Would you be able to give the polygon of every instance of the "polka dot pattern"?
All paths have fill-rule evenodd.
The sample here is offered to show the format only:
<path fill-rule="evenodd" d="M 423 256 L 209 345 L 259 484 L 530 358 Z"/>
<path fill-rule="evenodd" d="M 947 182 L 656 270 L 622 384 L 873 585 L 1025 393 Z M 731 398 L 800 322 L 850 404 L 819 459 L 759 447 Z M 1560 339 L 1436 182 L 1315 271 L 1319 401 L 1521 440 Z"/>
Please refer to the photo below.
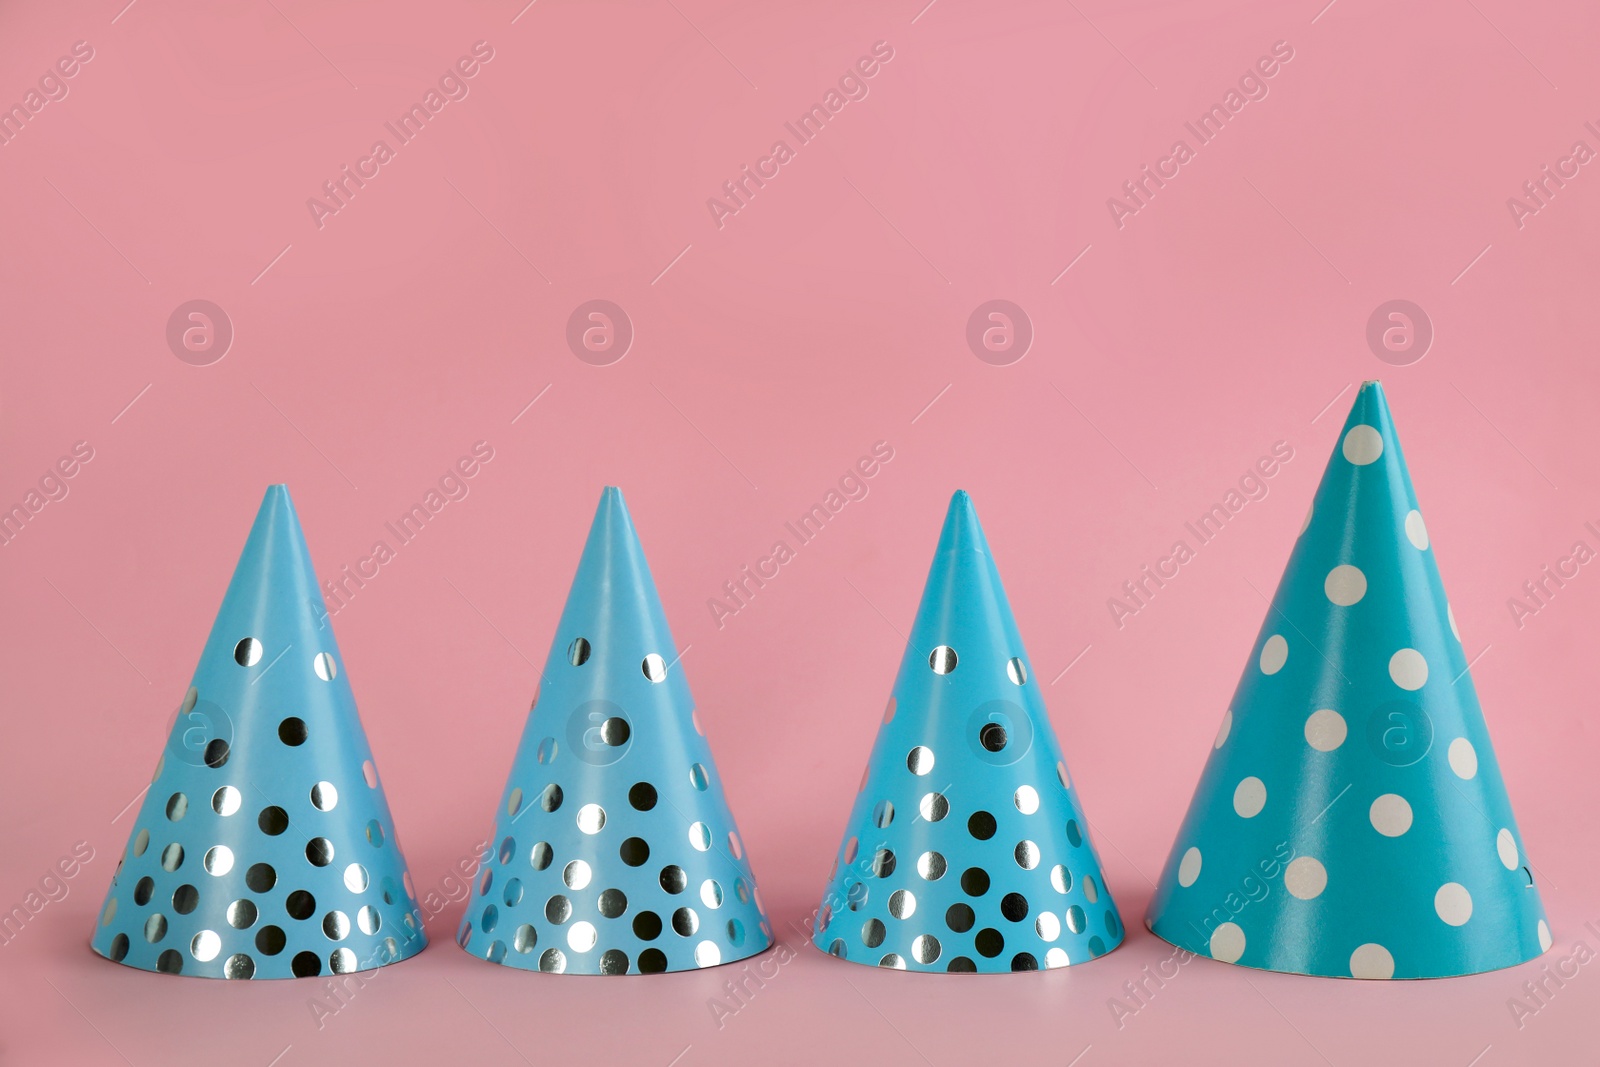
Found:
<path fill-rule="evenodd" d="M 1367 580 L 1363 572 L 1353 565 L 1342 564 L 1329 571 L 1324 582 L 1325 595 L 1332 604 L 1344 607 L 1352 606 L 1360 601 L 1365 596 L 1367 589 Z"/>
<path fill-rule="evenodd" d="M 817 948 L 845 961 L 885 968 L 942 973 L 995 973 L 1056 968 L 1095 959 L 1116 947 L 1124 937 L 1122 921 L 1099 866 L 1091 834 L 1046 711 L 1039 679 L 1025 665 L 998 573 L 964 494 L 956 495 L 891 700 L 898 713 L 880 723 L 871 761 L 832 867 L 811 937 Z M 929 650 L 951 650 L 929 669 Z"/>
<path fill-rule="evenodd" d="M 694 669 L 680 658 L 620 494 L 607 489 L 579 566 L 517 755 L 501 796 L 519 796 L 519 805 L 496 805 L 494 841 L 457 932 L 458 945 L 480 960 L 550 974 L 617 976 L 694 970 L 735 963 L 769 948 L 774 937 L 742 838 L 728 814 L 721 777 L 697 719 L 686 676 Z M 860 953 L 865 920 L 908 878 L 918 881 L 917 852 L 889 845 L 885 836 L 918 819 L 919 799 L 936 783 L 911 773 L 908 743 L 893 756 L 906 790 L 888 797 L 867 778 L 859 795 L 860 824 L 838 856 L 837 874 L 845 890 L 816 920 L 830 932 L 821 948 L 849 938 Z M 910 705 L 872 710 L 886 730 L 898 730 L 911 720 Z M 920 895 L 905 894 L 896 910 L 920 918 Z M 934 765 L 933 750 L 913 761 L 926 774 Z"/>
<path fill-rule="evenodd" d="M 1349 963 L 1349 970 L 1352 977 L 1366 979 L 1388 979 L 1393 977 L 1395 968 L 1394 959 L 1390 952 L 1380 944 L 1368 943 L 1359 946 L 1352 952 Z"/>
<path fill-rule="evenodd" d="M 1419 550 L 1426 550 L 1429 546 L 1429 539 L 1425 524 L 1419 511 L 1413 509 L 1407 515 L 1404 521 L 1404 529 L 1406 537 L 1412 546 Z"/>
<path fill-rule="evenodd" d="M 1220 749 L 1228 739 L 1232 726 L 1233 715 L 1231 709 L 1225 711 L 1213 745 L 1214 749 Z"/>
<path fill-rule="evenodd" d="M 1452 926 L 1463 926 L 1471 919 L 1473 904 L 1470 894 L 1466 888 L 1458 883 L 1451 882 L 1440 887 L 1434 898 L 1434 906 L 1439 918 L 1444 922 Z"/>
<path fill-rule="evenodd" d="M 1496 851 L 1502 865 L 1508 870 L 1516 870 L 1520 865 L 1520 854 L 1514 837 L 1509 829 L 1501 829 L 1496 837 Z"/>
<path fill-rule="evenodd" d="M 92 947 L 111 960 L 148 971 L 229 980 L 326 976 L 366 970 L 414 955 L 425 945 L 419 908 L 328 619 L 288 589 L 316 588 L 317 582 L 286 490 L 269 488 L 230 589 L 218 613 L 213 633 L 182 701 L 94 929 Z M 230 712 L 264 702 L 271 712 L 253 717 Z M 306 647 L 304 634 L 318 634 L 317 645 Z"/>
<path fill-rule="evenodd" d="M 1402 648 L 1393 654 L 1389 661 L 1389 674 L 1394 684 L 1407 691 L 1415 691 L 1420 689 L 1426 684 L 1429 674 L 1428 663 L 1420 652 L 1411 648 Z"/>
<path fill-rule="evenodd" d="M 1347 431 L 1342 441 L 1341 450 L 1346 460 L 1357 466 L 1365 466 L 1373 463 L 1380 458 L 1384 450 L 1383 438 L 1374 427 L 1366 425 L 1357 425 Z"/>
<path fill-rule="evenodd" d="M 1450 742 L 1447 752 L 1448 763 L 1454 774 L 1461 779 L 1471 779 L 1476 776 L 1478 769 L 1478 761 L 1476 751 L 1472 744 L 1465 738 L 1457 738 Z"/>
<path fill-rule="evenodd" d="M 1388 793 L 1377 797 L 1372 803 L 1369 809 L 1369 819 L 1372 826 L 1378 833 L 1386 837 L 1398 837 L 1404 834 L 1411 828 L 1414 816 L 1413 811 L 1408 801 L 1398 794 Z"/>
<path fill-rule="evenodd" d="M 1181 886 L 1186 887 L 1192 886 L 1201 872 L 1203 859 L 1200 850 L 1196 847 L 1190 847 L 1184 854 L 1180 862 L 1178 874 L 1178 881 Z"/>
<path fill-rule="evenodd" d="M 1273 589 L 1257 634 L 1150 905 L 1148 926 L 1182 948 L 1253 967 L 1369 980 L 1433 977 L 1512 967 L 1532 959 L 1551 944 L 1536 869 L 1529 864 L 1489 742 L 1476 692 L 1465 676 L 1470 658 L 1438 573 L 1433 542 L 1380 386 L 1362 384 L 1291 550 L 1289 563 Z"/>
<path fill-rule="evenodd" d="M 1340 747 L 1344 742 L 1348 732 L 1346 721 L 1338 712 L 1331 709 L 1319 709 L 1311 714 L 1306 720 L 1303 732 L 1306 742 L 1314 749 L 1320 752 L 1330 752 Z"/>
<path fill-rule="evenodd" d="M 1210 935 L 1208 947 L 1213 959 L 1226 963 L 1235 963 L 1243 956 L 1246 946 L 1246 938 L 1243 930 L 1237 923 L 1225 922 L 1218 925 Z"/>
<path fill-rule="evenodd" d="M 1289 653 L 1288 644 L 1285 638 L 1280 634 L 1274 634 L 1267 639 L 1262 648 L 1259 660 L 1259 666 L 1262 673 L 1266 675 L 1272 675 L 1278 673 L 1284 666 L 1287 661 Z"/>
<path fill-rule="evenodd" d="M 1265 806 L 1267 798 L 1267 790 L 1261 779 L 1251 776 L 1240 780 L 1233 793 L 1233 809 L 1242 818 L 1252 818 L 1259 814 Z"/>
<path fill-rule="evenodd" d="M 1296 858 L 1289 863 L 1284 875 L 1285 888 L 1295 897 L 1304 900 L 1309 900 L 1320 896 L 1327 884 L 1328 878 L 1326 869 L 1320 861 L 1307 855 Z"/>

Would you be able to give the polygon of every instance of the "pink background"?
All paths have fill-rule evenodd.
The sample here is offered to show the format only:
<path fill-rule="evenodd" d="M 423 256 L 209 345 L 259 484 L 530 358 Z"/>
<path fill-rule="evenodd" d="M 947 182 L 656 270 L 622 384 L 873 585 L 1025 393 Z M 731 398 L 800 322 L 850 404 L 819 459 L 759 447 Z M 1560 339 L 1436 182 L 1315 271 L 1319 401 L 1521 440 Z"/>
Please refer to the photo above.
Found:
<path fill-rule="evenodd" d="M 1592 672 L 1600 578 L 1587 567 L 1519 629 L 1506 602 L 1599 521 L 1593 319 L 1600 192 L 1586 167 L 1520 228 L 1505 203 L 1600 121 L 1599 10 L 1580 3 L 1264 3 L 729 3 L 722 0 L 422 4 L 110 1 L 6 6 L 0 13 L 0 104 L 19 100 L 80 39 L 95 54 L 0 152 L 1 505 L 9 509 L 78 440 L 95 456 L 0 554 L 6 730 L 0 753 L 0 909 L 16 906 L 79 840 L 95 855 L 1 952 L 0 1061 L 106 1063 L 549 1062 L 563 1051 L 646 1065 L 772 1062 L 1379 1063 L 1508 1064 L 1592 1059 L 1600 976 L 1583 967 L 1518 1027 L 1507 1002 L 1600 928 Z M 625 981 L 569 980 L 495 969 L 453 947 L 459 902 L 432 919 L 429 951 L 380 975 L 319 1029 L 308 1002 L 321 984 L 175 981 L 98 960 L 85 943 L 129 825 L 266 483 L 290 483 L 323 578 L 354 561 L 477 440 L 496 458 L 335 620 L 417 886 L 435 890 L 484 835 L 601 485 L 625 487 L 788 963 L 720 1028 L 707 1004 L 738 969 Z M 1146 901 L 1346 408 L 1366 377 L 1385 380 L 1429 524 L 1479 687 L 1556 936 L 1551 954 L 1517 970 L 1418 984 L 1355 984 L 1192 963 L 1119 1028 L 1107 1000 L 1171 952 L 1141 927 Z M 1131 935 L 1110 957 L 1065 971 L 966 981 L 877 971 L 826 960 L 796 929 L 814 909 L 895 670 L 950 490 L 975 494 Z M 1105 603 L 1280 439 L 1296 458 L 1146 609 L 1118 630 Z M 749 606 L 717 628 L 705 604 L 880 439 L 896 458 Z M 1267 88 L 1119 230 L 1105 204 L 1280 40 L 1294 50 Z M 320 229 L 306 204 L 480 39 L 494 52 L 455 100 Z M 880 40 L 894 53 L 827 127 L 719 229 L 705 204 Z M 567 317 L 591 298 L 624 307 L 637 335 L 621 362 L 593 367 L 567 349 Z M 1425 308 L 1437 336 L 1421 361 L 1391 367 L 1368 350 L 1367 317 L 1396 297 Z M 1036 334 L 1021 362 L 993 367 L 966 346 L 968 315 L 994 297 L 1021 305 Z M 236 332 L 224 359 L 193 367 L 167 347 L 167 318 L 193 298 L 220 304 Z"/>

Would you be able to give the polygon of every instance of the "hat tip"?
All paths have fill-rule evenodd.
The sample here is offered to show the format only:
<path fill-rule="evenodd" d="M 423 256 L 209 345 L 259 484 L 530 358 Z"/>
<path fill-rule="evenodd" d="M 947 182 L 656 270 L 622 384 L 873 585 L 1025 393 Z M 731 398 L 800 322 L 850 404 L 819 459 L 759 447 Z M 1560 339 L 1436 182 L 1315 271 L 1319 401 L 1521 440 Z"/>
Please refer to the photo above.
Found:
<path fill-rule="evenodd" d="M 268 485 L 263 496 L 259 513 L 263 515 L 270 513 L 292 512 L 294 508 L 293 501 L 286 483 L 273 483 Z"/>
<path fill-rule="evenodd" d="M 985 554 L 989 551 L 971 495 L 965 490 L 958 489 L 952 495 L 941 537 L 941 548 L 966 547 Z"/>
<path fill-rule="evenodd" d="M 1361 382 L 1356 400 L 1352 406 L 1352 417 L 1356 417 L 1357 412 L 1365 412 L 1360 418 L 1387 419 L 1388 405 L 1387 395 L 1380 380 L 1376 379 L 1368 379 Z"/>
<path fill-rule="evenodd" d="M 965 526 L 974 527 L 979 525 L 976 513 L 975 505 L 971 496 L 966 490 L 958 489 L 952 495 L 948 510 L 948 518 Z"/>

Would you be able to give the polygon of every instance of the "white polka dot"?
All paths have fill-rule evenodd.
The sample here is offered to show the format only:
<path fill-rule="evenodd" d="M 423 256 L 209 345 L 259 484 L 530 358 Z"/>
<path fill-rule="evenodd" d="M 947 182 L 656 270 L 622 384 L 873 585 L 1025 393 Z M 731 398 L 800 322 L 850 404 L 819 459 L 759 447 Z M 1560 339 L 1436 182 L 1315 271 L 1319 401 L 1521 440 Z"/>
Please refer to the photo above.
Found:
<path fill-rule="evenodd" d="M 1377 460 L 1383 453 L 1383 440 L 1378 431 L 1370 425 L 1357 425 L 1347 432 L 1342 442 L 1342 451 L 1345 458 L 1354 465 L 1368 465 Z"/>
<path fill-rule="evenodd" d="M 1418 690 L 1426 683 L 1429 673 L 1427 662 L 1420 652 L 1411 648 L 1403 648 L 1393 654 L 1389 662 L 1388 668 L 1390 676 L 1397 686 L 1410 691 Z"/>
<path fill-rule="evenodd" d="M 1407 515 L 1404 521 L 1404 527 L 1406 535 L 1411 544 L 1419 550 L 1426 550 L 1429 546 L 1429 540 L 1424 521 L 1418 510 L 1412 510 Z"/>
<path fill-rule="evenodd" d="M 1314 712 L 1307 718 L 1304 728 L 1305 739 L 1316 750 L 1326 752 L 1335 750 L 1343 743 L 1347 735 L 1347 725 L 1344 719 L 1338 712 L 1331 709 L 1321 709 Z"/>
<path fill-rule="evenodd" d="M 1514 838 L 1509 829 L 1502 828 L 1496 836 L 1496 846 L 1500 861 L 1509 870 L 1516 870 L 1519 865 L 1519 851 Z"/>
<path fill-rule="evenodd" d="M 1374 800 L 1369 810 L 1369 818 L 1373 827 L 1381 834 L 1387 837 L 1397 837 L 1407 833 L 1413 822 L 1413 811 L 1407 800 L 1398 794 L 1389 793 L 1380 796 Z"/>
<path fill-rule="evenodd" d="M 1288 654 L 1287 642 L 1283 636 L 1275 634 L 1269 637 L 1262 648 L 1259 659 L 1259 665 L 1262 672 L 1269 675 L 1277 673 L 1285 664 Z"/>
<path fill-rule="evenodd" d="M 1308 530 L 1312 520 L 1314 512 L 1314 501 L 1308 507 L 1300 533 L 1302 535 Z"/>
<path fill-rule="evenodd" d="M 1214 749 L 1220 749 L 1227 739 L 1230 733 L 1233 718 L 1231 709 L 1227 709 L 1225 713 L 1214 742 Z"/>
<path fill-rule="evenodd" d="M 1353 977 L 1363 979 L 1391 979 L 1394 971 L 1394 961 L 1390 952 L 1381 945 L 1374 943 L 1360 945 L 1352 954 L 1350 960 L 1350 969 Z"/>
<path fill-rule="evenodd" d="M 1182 857 L 1178 871 L 1178 879 L 1181 886 L 1186 887 L 1191 886 L 1198 878 L 1202 865 L 1202 855 L 1198 847 L 1190 847 Z"/>
<path fill-rule="evenodd" d="M 1545 920 L 1541 919 L 1538 923 L 1538 939 L 1542 951 L 1548 951 L 1552 944 L 1552 936 L 1548 926 Z"/>
<path fill-rule="evenodd" d="M 1462 779 L 1471 779 L 1477 774 L 1478 761 L 1474 747 L 1466 738 L 1457 738 L 1450 743 L 1447 754 L 1449 764 L 1453 772 Z"/>
<path fill-rule="evenodd" d="M 1267 793 L 1264 783 L 1258 777 L 1250 776 L 1241 780 L 1235 790 L 1233 800 L 1234 809 L 1241 817 L 1250 818 L 1260 813 L 1266 802 Z"/>
<path fill-rule="evenodd" d="M 1245 936 L 1241 928 L 1236 923 L 1226 922 L 1217 927 L 1210 937 L 1209 946 L 1212 958 L 1221 962 L 1233 963 L 1240 959 L 1245 949 Z"/>
<path fill-rule="evenodd" d="M 1316 859 L 1308 856 L 1301 856 L 1290 862 L 1285 871 L 1284 879 L 1286 889 L 1295 897 L 1301 899 L 1313 899 L 1322 893 L 1327 883 L 1327 873 L 1323 864 Z"/>
<path fill-rule="evenodd" d="M 1435 909 L 1441 919 L 1448 924 L 1454 926 L 1464 925 L 1470 918 L 1472 913 L 1472 900 L 1466 888 L 1460 884 L 1452 882 L 1444 884 L 1436 893 L 1434 903 Z"/>
<path fill-rule="evenodd" d="M 1329 601 L 1338 606 L 1350 606 L 1361 600 L 1367 591 L 1367 581 L 1362 571 L 1353 565 L 1344 564 L 1334 567 L 1327 575 L 1324 585 L 1325 593 Z"/>
<path fill-rule="evenodd" d="M 1453 609 L 1447 602 L 1447 618 L 1453 635 L 1459 641 L 1460 639 L 1459 632 L 1455 618 L 1453 614 Z"/>

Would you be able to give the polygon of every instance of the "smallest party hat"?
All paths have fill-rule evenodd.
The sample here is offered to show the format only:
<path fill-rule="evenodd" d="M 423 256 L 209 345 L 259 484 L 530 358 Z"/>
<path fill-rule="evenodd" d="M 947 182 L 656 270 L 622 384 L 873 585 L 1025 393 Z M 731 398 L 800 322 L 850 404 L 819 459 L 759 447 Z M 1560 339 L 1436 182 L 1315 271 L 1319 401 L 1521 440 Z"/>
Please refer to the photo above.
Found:
<path fill-rule="evenodd" d="M 288 488 L 277 484 L 268 489 L 133 827 L 91 938 L 94 951 L 125 966 L 171 974 L 230 979 L 309 977 L 363 971 L 415 955 L 426 943 L 407 869 Z"/>
<path fill-rule="evenodd" d="M 771 946 L 771 932 L 671 635 L 653 578 L 619 489 L 607 487 L 601 498 L 496 815 L 492 852 L 486 860 L 456 938 L 463 949 L 495 964 L 549 973 L 619 975 L 689 970 L 742 960 Z"/>
<path fill-rule="evenodd" d="M 1448 977 L 1508 967 L 1534 959 L 1552 944 L 1533 869 L 1527 858 L 1435 557 L 1435 544 L 1422 514 L 1382 387 L 1364 382 L 1330 458 L 1153 896 L 1148 917 L 1154 934 L 1193 952 L 1240 966 L 1321 976 L 1372 979 Z"/>
<path fill-rule="evenodd" d="M 818 915 L 813 941 L 819 948 L 851 962 L 918 971 L 995 973 L 1061 967 L 1099 957 L 1119 945 L 1124 932 L 1023 644 L 994 560 L 967 492 L 958 491 L 952 499 L 906 651 Z"/>

